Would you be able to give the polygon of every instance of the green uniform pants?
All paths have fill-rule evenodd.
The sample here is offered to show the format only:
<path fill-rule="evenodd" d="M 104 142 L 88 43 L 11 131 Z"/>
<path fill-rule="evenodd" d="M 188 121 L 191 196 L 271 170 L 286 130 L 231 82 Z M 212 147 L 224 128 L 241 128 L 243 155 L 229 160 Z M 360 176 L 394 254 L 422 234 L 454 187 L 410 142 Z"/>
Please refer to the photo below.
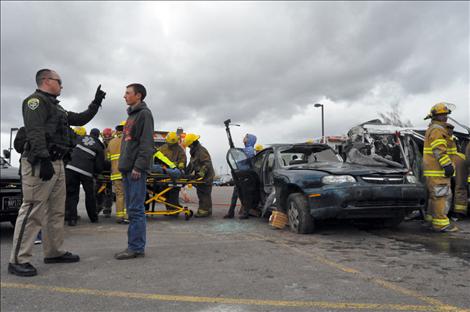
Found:
<path fill-rule="evenodd" d="M 199 201 L 199 210 L 206 211 L 210 213 L 208 214 L 212 214 L 212 200 L 211 195 L 212 189 L 212 185 L 202 184 L 198 185 L 196 185 L 197 194 Z"/>

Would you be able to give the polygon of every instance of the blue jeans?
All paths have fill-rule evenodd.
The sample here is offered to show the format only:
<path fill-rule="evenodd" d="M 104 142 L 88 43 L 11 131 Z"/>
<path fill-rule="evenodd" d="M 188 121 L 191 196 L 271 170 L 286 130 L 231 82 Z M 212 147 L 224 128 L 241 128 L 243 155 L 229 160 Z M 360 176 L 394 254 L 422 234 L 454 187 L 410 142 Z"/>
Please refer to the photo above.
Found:
<path fill-rule="evenodd" d="M 146 241 L 146 219 L 144 202 L 146 197 L 146 181 L 147 173 L 143 172 L 141 174 L 141 178 L 137 180 L 133 180 L 131 177 L 131 172 L 123 174 L 123 180 L 125 200 L 129 220 L 128 233 L 128 250 L 136 252 L 144 252 Z"/>

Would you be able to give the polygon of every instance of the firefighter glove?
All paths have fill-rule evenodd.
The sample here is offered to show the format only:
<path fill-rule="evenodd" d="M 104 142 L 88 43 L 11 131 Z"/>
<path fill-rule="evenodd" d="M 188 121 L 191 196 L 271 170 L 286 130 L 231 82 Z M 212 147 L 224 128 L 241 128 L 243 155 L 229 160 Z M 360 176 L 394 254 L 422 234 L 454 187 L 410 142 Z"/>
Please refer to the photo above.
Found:
<path fill-rule="evenodd" d="M 51 179 L 55 172 L 51 161 L 50 158 L 42 158 L 40 162 L 40 172 L 39 176 L 43 181 L 47 181 Z"/>
<path fill-rule="evenodd" d="M 453 176 L 454 172 L 454 168 L 452 164 L 449 164 L 443 167 L 444 171 L 445 177 L 449 177 Z"/>
<path fill-rule="evenodd" d="M 96 91 L 94 100 L 93 101 L 96 105 L 101 106 L 101 103 L 104 98 L 105 98 L 106 92 L 105 93 L 102 89 L 101 91 L 101 85 L 99 85 Z"/>

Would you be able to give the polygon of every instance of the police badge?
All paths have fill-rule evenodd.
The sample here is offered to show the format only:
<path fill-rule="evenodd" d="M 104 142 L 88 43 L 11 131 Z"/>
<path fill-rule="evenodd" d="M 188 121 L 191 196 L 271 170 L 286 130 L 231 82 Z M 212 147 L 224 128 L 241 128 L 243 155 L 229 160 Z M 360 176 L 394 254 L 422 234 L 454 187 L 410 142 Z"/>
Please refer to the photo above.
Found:
<path fill-rule="evenodd" d="M 27 103 L 28 107 L 32 110 L 34 110 L 38 107 L 40 102 L 39 99 L 35 98 L 30 98 L 32 99 L 29 99 Z"/>

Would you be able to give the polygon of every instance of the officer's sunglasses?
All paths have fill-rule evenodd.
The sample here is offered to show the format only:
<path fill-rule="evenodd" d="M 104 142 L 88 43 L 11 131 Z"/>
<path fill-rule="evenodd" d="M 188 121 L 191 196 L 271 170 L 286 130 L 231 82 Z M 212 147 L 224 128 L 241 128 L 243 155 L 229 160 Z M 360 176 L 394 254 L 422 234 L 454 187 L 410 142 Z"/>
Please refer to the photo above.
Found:
<path fill-rule="evenodd" d="M 53 80 L 57 81 L 60 86 L 62 85 L 62 83 L 61 79 L 52 78 L 46 77 L 48 78 L 42 78 L 44 79 Z"/>

